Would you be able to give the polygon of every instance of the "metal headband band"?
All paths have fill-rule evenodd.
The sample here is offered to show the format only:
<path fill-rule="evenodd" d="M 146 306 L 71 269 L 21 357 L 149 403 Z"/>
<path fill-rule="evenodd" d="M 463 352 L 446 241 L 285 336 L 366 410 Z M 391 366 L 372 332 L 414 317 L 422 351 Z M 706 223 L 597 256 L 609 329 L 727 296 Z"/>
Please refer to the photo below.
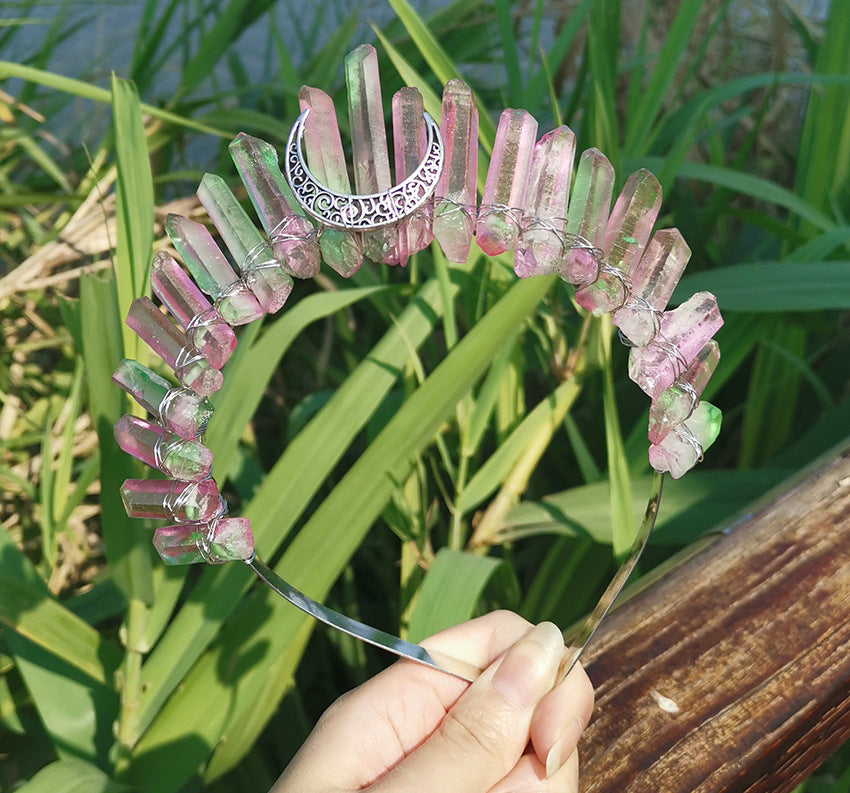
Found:
<path fill-rule="evenodd" d="M 302 141 L 305 123 L 310 108 L 303 111 L 294 124 L 289 135 L 284 156 L 284 170 L 287 181 L 296 199 L 305 212 L 324 226 L 349 231 L 368 231 L 396 223 L 411 215 L 433 195 L 443 170 L 444 158 L 443 143 L 438 125 L 428 113 L 424 113 L 427 133 L 426 154 L 417 169 L 401 183 L 382 193 L 368 194 L 345 194 L 334 191 L 320 183 L 308 168 L 302 152 Z"/>

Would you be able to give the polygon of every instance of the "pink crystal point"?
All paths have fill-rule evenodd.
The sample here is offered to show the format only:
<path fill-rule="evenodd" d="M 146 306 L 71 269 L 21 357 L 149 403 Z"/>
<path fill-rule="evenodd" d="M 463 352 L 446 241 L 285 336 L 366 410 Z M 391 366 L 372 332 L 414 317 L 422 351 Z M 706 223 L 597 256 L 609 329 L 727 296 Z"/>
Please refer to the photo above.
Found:
<path fill-rule="evenodd" d="M 222 514 L 226 506 L 213 479 L 206 479 L 199 482 L 191 482 L 174 480 L 136 479 L 126 479 L 121 488 L 121 496 L 127 515 L 133 518 L 146 518 L 165 519 L 177 522 L 197 521 L 208 522 Z"/>
<path fill-rule="evenodd" d="M 216 369 L 221 369 L 236 346 L 236 336 L 220 314 L 206 299 L 195 284 L 170 255 L 163 251 L 158 251 L 154 258 L 151 271 L 151 285 L 154 292 L 185 331 L 190 342 L 210 363 Z"/>
<path fill-rule="evenodd" d="M 626 275 L 633 262 L 639 259 L 648 241 L 661 204 L 661 188 L 655 176 L 644 168 L 628 177 L 608 220 L 602 246 L 604 267 L 597 281 L 579 288 L 576 293 L 576 302 L 597 316 L 614 310 L 624 305 L 631 291 Z"/>
<path fill-rule="evenodd" d="M 236 274 L 205 226 L 179 215 L 171 214 L 166 218 L 165 229 L 172 243 L 201 290 L 211 296 L 226 322 L 232 326 L 244 325 L 262 317 L 264 312 L 257 299 Z"/>
<path fill-rule="evenodd" d="M 649 449 L 649 461 L 654 470 L 661 472 L 669 472 L 673 479 L 679 479 L 700 460 L 703 453 L 715 442 L 720 430 L 723 415 L 718 408 L 707 402 L 699 402 L 690 417 L 669 432 L 659 444 L 652 444 Z"/>
<path fill-rule="evenodd" d="M 240 132 L 228 147 L 247 192 L 267 234 L 274 255 L 287 273 L 299 278 L 311 278 L 318 274 L 320 267 L 320 251 L 315 239 L 315 229 L 295 199 L 289 186 L 280 170 L 276 151 L 272 145 L 262 140 Z"/>
<path fill-rule="evenodd" d="M 667 389 L 658 396 L 652 403 L 649 414 L 649 429 L 648 436 L 651 443 L 656 444 L 660 443 L 670 430 L 685 421 L 691 414 L 720 359 L 719 346 L 715 340 L 710 340 L 691 362 L 683 374 Z"/>
<path fill-rule="evenodd" d="M 494 256 L 513 249 L 519 232 L 520 215 L 525 204 L 526 191 L 537 130 L 537 121 L 524 110 L 506 109 L 501 114 L 474 234 L 479 246 L 486 254 Z"/>
<path fill-rule="evenodd" d="M 624 306 L 613 314 L 612 322 L 634 346 L 644 346 L 652 341 L 659 329 L 661 313 L 665 308 L 692 253 L 678 229 L 662 229 L 654 234 L 642 257 L 633 260 L 629 275 L 631 292 Z"/>
<path fill-rule="evenodd" d="M 206 173 L 203 177 L 197 191 L 197 195 L 234 259 L 238 262 L 244 279 L 266 312 L 275 313 L 283 306 L 292 289 L 293 283 L 291 278 L 281 267 L 268 243 L 256 228 L 223 179 L 215 174 Z"/>
<path fill-rule="evenodd" d="M 383 112 L 377 53 L 372 45 L 360 45 L 345 57 L 345 73 L 348 92 L 348 100 L 353 156 L 355 186 L 358 194 L 383 193 L 392 187 L 387 140 Z M 387 264 L 399 264 L 398 239 L 395 227 L 390 226 L 376 230 L 363 233 L 364 254 L 375 261 Z"/>
<path fill-rule="evenodd" d="M 449 261 L 457 263 L 467 262 L 475 226 L 477 193 L 476 188 L 478 152 L 478 113 L 471 90 L 464 82 L 454 78 L 445 85 L 442 101 L 441 131 L 444 147 L 444 168 L 436 190 L 436 201 L 433 224 L 433 233 Z"/>
<path fill-rule="evenodd" d="M 245 518 L 220 518 L 209 524 L 200 522 L 180 524 L 157 529 L 154 535 L 153 544 L 162 560 L 168 565 L 182 565 L 203 562 L 219 563 L 232 560 L 241 561 L 250 560 L 254 554 L 254 543 L 250 522 Z"/>
<path fill-rule="evenodd" d="M 165 430 L 185 439 L 193 440 L 203 434 L 213 413 L 213 407 L 209 400 L 186 388 L 180 387 L 174 388 L 161 376 L 134 360 L 122 359 L 112 377 L 113 381 L 132 397 L 142 407 L 149 413 L 158 419 Z"/>
<path fill-rule="evenodd" d="M 125 323 L 169 366 L 173 369 L 178 380 L 181 384 L 202 396 L 207 396 L 221 388 L 224 380 L 221 372 L 213 368 L 210 364 L 192 345 L 184 333 L 170 320 L 145 296 L 132 301 Z"/>
<path fill-rule="evenodd" d="M 197 441 L 181 439 L 164 431 L 160 425 L 125 414 L 114 426 L 114 435 L 122 450 L 151 467 L 156 468 L 171 478 L 188 481 L 199 481 L 208 477 L 211 471 L 212 457 L 211 451 Z"/>
<path fill-rule="evenodd" d="M 418 89 L 404 86 L 393 97 L 392 104 L 396 183 L 400 183 L 415 172 L 427 152 L 427 133 L 424 115 L 424 105 L 422 97 Z M 427 202 L 414 213 L 398 224 L 398 238 L 399 264 L 405 265 L 411 255 L 426 248 L 434 238 L 432 227 L 432 202 Z"/>
<path fill-rule="evenodd" d="M 564 255 L 564 236 L 566 228 L 567 207 L 575 150 L 575 136 L 568 127 L 562 126 L 543 136 L 534 147 L 526 196 L 525 211 L 522 219 L 520 236 L 514 254 L 514 271 L 518 277 L 527 277 L 559 272 Z"/>
<path fill-rule="evenodd" d="M 629 377 L 654 399 L 670 386 L 685 371 L 692 360 L 723 324 L 714 295 L 707 292 L 699 292 L 677 308 L 662 315 L 660 332 L 654 341 L 645 347 L 633 347 L 629 356 Z"/>
<path fill-rule="evenodd" d="M 309 108 L 310 112 L 305 121 L 303 141 L 309 168 L 315 177 L 329 189 L 346 195 L 352 193 L 335 109 L 331 97 L 319 89 L 303 86 L 299 92 L 299 104 L 302 111 Z M 323 229 L 320 241 L 322 255 L 329 266 L 345 278 L 349 277 L 358 271 L 362 264 L 363 255 L 361 234 L 327 227 Z"/>
<path fill-rule="evenodd" d="M 571 284 L 578 285 L 590 283 L 598 277 L 600 262 L 599 257 L 613 190 L 614 170 L 607 158 L 595 148 L 583 151 L 576 173 L 567 215 L 567 231 L 569 247 L 564 257 L 560 273 L 562 278 Z"/>

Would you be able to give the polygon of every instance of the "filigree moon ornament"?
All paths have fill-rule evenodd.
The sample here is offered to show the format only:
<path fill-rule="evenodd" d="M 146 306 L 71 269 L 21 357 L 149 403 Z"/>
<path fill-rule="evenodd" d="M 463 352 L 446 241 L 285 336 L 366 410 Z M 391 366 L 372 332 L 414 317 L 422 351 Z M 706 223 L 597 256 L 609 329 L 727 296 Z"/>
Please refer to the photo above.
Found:
<path fill-rule="evenodd" d="M 368 194 L 346 194 L 337 192 L 321 184 L 308 168 L 302 152 L 304 125 L 310 110 L 303 111 L 294 124 L 289 135 L 284 156 L 284 170 L 287 181 L 297 201 L 307 214 L 325 226 L 348 231 L 368 231 L 397 223 L 413 214 L 433 195 L 442 172 L 444 161 L 444 149 L 439 126 L 427 112 L 423 113 L 427 133 L 426 154 L 416 170 L 401 183 L 382 193 Z"/>

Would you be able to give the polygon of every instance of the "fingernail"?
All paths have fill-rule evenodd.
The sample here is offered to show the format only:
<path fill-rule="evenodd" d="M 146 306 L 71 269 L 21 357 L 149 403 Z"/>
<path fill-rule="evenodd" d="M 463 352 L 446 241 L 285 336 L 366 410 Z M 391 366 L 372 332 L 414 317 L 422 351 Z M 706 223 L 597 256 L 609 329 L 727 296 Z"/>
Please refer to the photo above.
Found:
<path fill-rule="evenodd" d="M 536 626 L 509 650 L 496 671 L 491 683 L 505 698 L 521 708 L 529 707 L 537 701 L 552 687 L 563 650 L 563 638 L 559 629 L 551 623 L 545 622 Z"/>
<path fill-rule="evenodd" d="M 546 757 L 546 778 L 549 779 L 559 771 L 573 752 L 584 729 L 584 725 L 580 719 L 576 719 L 565 727 L 564 731 L 549 750 Z"/>

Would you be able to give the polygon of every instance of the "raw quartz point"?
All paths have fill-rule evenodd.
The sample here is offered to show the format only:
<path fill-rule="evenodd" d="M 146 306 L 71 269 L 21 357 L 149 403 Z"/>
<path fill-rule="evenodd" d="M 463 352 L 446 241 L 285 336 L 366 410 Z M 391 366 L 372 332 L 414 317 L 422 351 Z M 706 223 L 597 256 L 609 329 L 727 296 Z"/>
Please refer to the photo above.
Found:
<path fill-rule="evenodd" d="M 330 190 L 347 195 L 351 193 L 350 182 L 336 114 L 332 99 L 320 89 L 304 86 L 299 91 L 300 110 L 311 110 L 304 123 L 303 141 L 309 168 L 315 177 Z M 321 252 L 327 264 L 343 277 L 349 277 L 360 269 L 363 257 L 361 233 L 324 227 L 320 239 Z"/>
<path fill-rule="evenodd" d="M 477 193 L 476 188 L 478 152 L 478 113 L 471 90 L 462 80 L 454 79 L 448 82 L 443 90 L 441 117 L 441 132 L 444 148 L 444 168 L 436 189 L 436 201 L 433 220 L 433 233 L 448 260 L 455 263 L 464 263 L 468 258 L 475 227 Z"/>
<path fill-rule="evenodd" d="M 209 362 L 214 369 L 221 369 L 237 345 L 236 336 L 217 310 L 213 308 L 192 280 L 168 253 L 159 250 L 154 258 L 151 271 L 151 283 L 153 291 L 184 330 L 190 342 Z"/>
<path fill-rule="evenodd" d="M 114 435 L 122 450 L 151 467 L 156 468 L 171 478 L 194 482 L 206 479 L 210 474 L 212 462 L 212 452 L 197 441 L 181 439 L 164 431 L 160 425 L 133 416 L 125 415 L 114 426 Z"/>
<path fill-rule="evenodd" d="M 699 352 L 682 375 L 652 403 L 649 414 L 649 429 L 648 436 L 651 443 L 656 444 L 660 443 L 670 430 L 685 421 L 691 414 L 698 400 L 720 360 L 720 350 L 716 341 L 710 340 Z"/>
<path fill-rule="evenodd" d="M 614 170 L 607 158 L 595 148 L 590 148 L 581 155 L 575 177 L 567 215 L 568 248 L 561 263 L 560 276 L 573 285 L 587 284 L 597 279 L 600 263 L 597 252 L 601 247 L 609 212 L 614 180 Z"/>
<path fill-rule="evenodd" d="M 417 169 L 427 151 L 427 133 L 424 115 L 424 105 L 422 97 L 418 89 L 410 87 L 403 87 L 393 97 L 392 106 L 394 153 L 396 184 L 401 183 Z M 414 213 L 400 222 L 397 227 L 399 264 L 404 266 L 411 255 L 426 248 L 434 238 L 432 227 L 432 203 L 428 201 Z"/>
<path fill-rule="evenodd" d="M 251 201 L 268 237 L 274 256 L 288 274 L 303 279 L 315 277 L 320 269 L 320 252 L 315 241 L 315 229 L 297 202 L 280 169 L 276 151 L 272 145 L 262 140 L 240 132 L 229 145 L 230 153 Z"/>
<path fill-rule="evenodd" d="M 707 402 L 701 401 L 694 410 L 691 416 L 678 427 L 672 429 L 659 444 L 652 444 L 649 449 L 649 461 L 654 470 L 661 472 L 669 472 L 673 479 L 678 479 L 699 462 L 704 452 L 713 444 L 719 433 L 722 420 L 722 413 L 718 408 Z"/>
<path fill-rule="evenodd" d="M 662 315 L 660 332 L 654 341 L 644 348 L 632 347 L 629 357 L 629 376 L 646 393 L 654 399 L 658 398 L 686 369 L 699 352 L 723 324 L 714 295 L 707 292 L 698 292 L 677 308 Z"/>
<path fill-rule="evenodd" d="M 644 168 L 629 176 L 616 202 L 608 220 L 602 245 L 604 267 L 598 280 L 578 289 L 576 293 L 576 302 L 597 316 L 610 312 L 624 305 L 630 293 L 627 274 L 633 263 L 639 259 L 648 241 L 661 205 L 661 188 L 655 176 Z"/>
<path fill-rule="evenodd" d="M 501 113 L 474 234 L 479 246 L 487 255 L 494 256 L 514 248 L 519 231 L 520 215 L 525 204 L 526 191 L 537 130 L 537 121 L 525 110 L 507 109 Z"/>
<path fill-rule="evenodd" d="M 120 491 L 127 516 L 134 518 L 144 518 L 165 519 L 176 522 L 198 521 L 209 522 L 223 513 L 225 506 L 214 480 L 208 479 L 198 482 L 190 482 L 166 479 L 126 479 Z"/>
<path fill-rule="evenodd" d="M 358 194 L 384 193 L 392 187 L 388 148 L 382 105 L 382 99 L 378 68 L 377 51 L 370 45 L 360 45 L 345 57 L 345 69 L 354 167 L 355 187 Z M 398 236 L 394 225 L 362 233 L 364 254 L 377 262 L 394 265 L 399 263 Z"/>
<path fill-rule="evenodd" d="M 567 206 L 575 152 L 575 136 L 568 127 L 562 126 L 542 136 L 534 148 L 519 239 L 514 254 L 514 272 L 521 278 L 558 272 L 563 258 L 566 224 Z"/>
<path fill-rule="evenodd" d="M 249 520 L 245 518 L 220 518 L 209 524 L 200 522 L 179 524 L 158 529 L 154 534 L 153 545 L 164 562 L 169 565 L 183 565 L 202 562 L 248 561 L 254 556 L 254 542 Z"/>
<path fill-rule="evenodd" d="M 281 267 L 268 243 L 263 237 L 222 178 L 214 174 L 205 173 L 197 191 L 197 195 L 234 259 L 238 262 L 244 280 L 256 296 L 263 309 L 269 313 L 275 313 L 283 306 L 292 289 L 292 279 Z"/>
<path fill-rule="evenodd" d="M 161 376 L 134 360 L 122 359 L 111 379 L 131 396 L 142 407 L 149 413 L 158 419 L 165 430 L 185 439 L 193 440 L 203 434 L 213 413 L 213 406 L 209 400 L 188 389 L 181 387 L 174 388 Z"/>
<path fill-rule="evenodd" d="M 247 324 L 264 316 L 264 311 L 254 295 L 235 273 L 224 255 L 205 226 L 180 215 L 169 214 L 166 220 L 165 229 L 172 243 L 200 289 L 211 297 L 225 320 L 231 327 Z"/>
<path fill-rule="evenodd" d="M 182 385 L 202 396 L 207 396 L 220 389 L 223 383 L 222 373 L 210 365 L 209 361 L 194 348 L 185 334 L 155 306 L 148 297 L 140 297 L 132 302 L 125 322 L 165 363 L 173 369 L 178 380 Z"/>
<path fill-rule="evenodd" d="M 634 260 L 629 275 L 631 292 L 625 306 L 613 313 L 612 322 L 634 346 L 645 346 L 653 340 L 659 328 L 660 314 L 665 308 L 690 257 L 691 251 L 678 229 L 665 229 L 655 232 L 640 260 Z"/>

